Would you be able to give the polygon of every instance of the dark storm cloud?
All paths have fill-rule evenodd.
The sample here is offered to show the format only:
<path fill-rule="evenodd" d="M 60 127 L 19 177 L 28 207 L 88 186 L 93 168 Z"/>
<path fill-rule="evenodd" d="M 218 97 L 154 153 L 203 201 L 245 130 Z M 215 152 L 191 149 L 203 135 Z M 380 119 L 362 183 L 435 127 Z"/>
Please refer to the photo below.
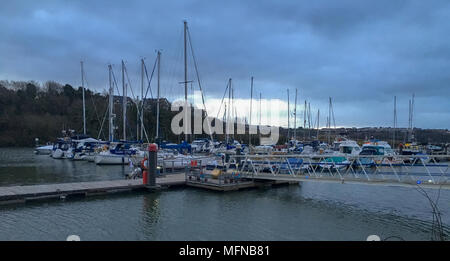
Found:
<path fill-rule="evenodd" d="M 408 100 L 412 93 L 416 93 L 416 127 L 450 128 L 449 86 L 450 58 L 450 23 L 450 2 L 443 1 L 354 1 L 162 1 L 158 2 L 142 1 L 11 1 L 3 4 L 0 13 L 0 78 L 19 80 L 52 80 L 79 85 L 79 60 L 84 59 L 90 87 L 102 91 L 107 85 L 106 65 L 111 62 L 117 66 L 122 58 L 126 61 L 136 86 L 139 81 L 139 58 L 146 57 L 149 68 L 153 62 L 156 49 L 163 49 L 164 95 L 174 97 L 183 93 L 177 81 L 182 80 L 182 20 L 188 20 L 205 92 L 208 97 L 221 97 L 227 79 L 232 76 L 236 89 L 236 94 L 243 98 L 249 98 L 249 77 L 255 75 L 255 88 L 266 97 L 286 99 L 286 89 L 300 89 L 300 100 L 309 99 L 314 110 L 319 107 L 325 112 L 328 97 L 333 96 L 337 123 L 341 125 L 360 125 L 391 126 L 393 95 L 399 97 L 399 124 L 406 126 Z"/>

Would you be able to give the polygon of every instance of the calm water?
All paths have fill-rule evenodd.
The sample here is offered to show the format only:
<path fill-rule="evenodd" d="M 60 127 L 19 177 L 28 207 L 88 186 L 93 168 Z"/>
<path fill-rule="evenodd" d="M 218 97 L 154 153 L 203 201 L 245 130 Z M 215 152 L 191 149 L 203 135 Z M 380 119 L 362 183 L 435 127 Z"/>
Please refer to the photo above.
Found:
<path fill-rule="evenodd" d="M 158 193 L 131 193 L 65 201 L 53 201 L 16 205 L 0 206 L 0 240 L 65 240 L 68 235 L 75 234 L 80 236 L 82 240 L 365 240 L 368 235 L 376 234 L 384 238 L 391 236 L 398 236 L 408 240 L 429 240 L 432 216 L 430 207 L 425 198 L 413 188 L 309 182 L 299 185 L 269 189 L 260 189 L 226 193 L 218 193 L 189 188 L 166 191 Z M 115 166 L 109 167 L 100 167 L 88 162 L 73 162 L 66 160 L 54 160 L 47 156 L 38 156 L 33 154 L 31 149 L 0 149 L 0 186 L 96 180 L 122 179 L 124 174 L 129 171 L 128 167 Z M 444 223 L 450 227 L 450 191 L 442 190 L 439 201 Z M 436 191 L 430 190 L 429 194 L 436 197 Z"/>

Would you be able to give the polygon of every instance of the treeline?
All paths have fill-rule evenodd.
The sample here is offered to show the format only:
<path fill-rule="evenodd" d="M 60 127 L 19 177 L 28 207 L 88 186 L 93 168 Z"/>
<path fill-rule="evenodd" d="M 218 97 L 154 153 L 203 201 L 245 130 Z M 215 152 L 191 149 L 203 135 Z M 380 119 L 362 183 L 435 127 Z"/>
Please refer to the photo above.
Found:
<path fill-rule="evenodd" d="M 82 88 L 75 89 L 68 84 L 64 85 L 51 81 L 47 82 L 41 86 L 38 82 L 14 82 L 2 81 L 0 84 L 0 146 L 33 146 L 35 138 L 39 138 L 41 142 L 54 141 L 56 137 L 60 137 L 63 129 L 71 128 L 78 132 L 82 131 Z M 98 111 L 103 111 L 106 107 L 105 100 L 105 96 L 86 90 L 87 104 L 87 126 L 91 129 L 97 129 L 99 125 L 93 104 L 95 104 Z M 94 102 L 89 102 L 90 98 Z"/>
<path fill-rule="evenodd" d="M 35 146 L 35 138 L 39 138 L 41 144 L 55 141 L 57 137 L 62 137 L 62 130 L 72 129 L 80 135 L 83 131 L 82 96 L 82 87 L 75 88 L 68 84 L 63 85 L 52 80 L 42 84 L 32 81 L 0 81 L 0 147 L 13 146 Z M 85 94 L 87 134 L 94 138 L 108 140 L 108 93 L 96 93 L 86 88 Z M 393 138 L 393 130 L 389 128 L 342 128 L 328 131 L 323 129 L 319 131 L 319 139 L 324 142 L 333 141 L 336 136 L 345 136 L 361 143 L 372 136 L 378 139 L 391 142 Z M 171 123 L 173 116 L 177 113 L 170 110 L 171 104 L 165 99 L 161 99 L 160 114 L 160 139 L 178 143 L 184 140 L 184 135 L 174 135 L 171 129 Z M 146 99 L 144 106 L 144 123 L 147 135 L 143 140 L 153 142 L 155 141 L 156 127 L 156 99 Z M 414 129 L 415 141 L 423 144 L 428 143 L 450 143 L 450 132 L 445 130 Z M 132 100 L 128 97 L 127 116 L 127 140 L 137 140 L 138 124 L 137 110 Z M 116 95 L 114 99 L 115 125 L 115 139 L 122 139 L 122 97 Z M 298 128 L 296 134 L 298 140 L 316 140 L 317 130 Z M 396 145 L 400 142 L 406 142 L 407 130 L 396 130 Z M 279 145 L 287 141 L 288 129 L 280 128 Z M 249 143 L 249 134 L 244 135 L 236 135 L 231 137 L 243 143 Z M 252 144 L 259 145 L 259 135 L 252 135 Z M 213 135 L 216 140 L 225 140 L 225 135 Z M 196 135 L 190 138 L 207 138 L 207 135 Z M 293 137 L 293 129 L 289 135 Z"/>
<path fill-rule="evenodd" d="M 32 81 L 28 82 L 18 81 L 0 81 L 0 146 L 35 146 L 35 138 L 39 138 L 41 144 L 54 141 L 58 137 L 62 136 L 61 130 L 73 129 L 78 135 L 83 133 L 83 118 L 82 87 L 75 88 L 68 84 L 63 85 L 52 80 L 42 84 Z M 107 114 L 108 104 L 108 97 L 106 93 L 97 93 L 85 88 L 86 120 L 87 134 L 95 138 L 108 140 L 108 118 Z M 174 113 L 170 111 L 170 106 L 162 106 L 160 112 L 161 117 L 160 132 L 162 138 L 175 142 L 179 139 L 170 130 L 170 122 Z M 145 105 L 144 120 L 146 131 L 150 141 L 154 141 L 156 123 L 156 102 L 150 102 Z M 128 98 L 127 117 L 127 139 L 137 139 L 137 113 L 136 106 L 132 105 L 132 101 Z M 115 119 L 117 128 L 115 132 L 116 139 L 122 139 L 122 106 L 120 97 L 115 97 L 114 102 Z"/>
<path fill-rule="evenodd" d="M 52 80 L 42 84 L 32 81 L 28 82 L 20 81 L 0 81 L 0 147 L 23 146 L 35 146 L 35 138 L 39 138 L 40 145 L 49 142 L 54 142 L 57 137 L 62 137 L 62 130 L 72 129 L 78 134 L 82 134 L 83 130 L 82 95 L 82 87 L 75 88 L 68 84 L 63 85 Z M 85 88 L 86 121 L 87 129 L 87 135 L 97 139 L 108 140 L 109 125 L 107 112 L 109 99 L 107 93 L 97 93 Z M 160 108 L 160 125 L 159 136 L 161 140 L 178 143 L 184 141 L 185 135 L 175 135 L 171 129 L 171 121 L 176 112 L 171 112 L 171 105 L 167 100 L 162 98 Z M 146 141 L 155 142 L 156 130 L 156 99 L 146 99 L 144 106 L 144 124 L 146 134 L 142 140 Z M 128 140 L 137 140 L 139 119 L 136 106 L 132 100 L 127 98 L 127 118 L 126 131 Z M 114 102 L 115 140 L 123 139 L 123 127 L 122 96 L 114 96 Z M 243 143 L 248 143 L 249 135 L 232 135 L 231 137 Z M 190 141 L 196 138 L 209 138 L 207 134 L 197 135 L 189 136 Z M 252 135 L 252 144 L 257 145 L 259 141 L 258 135 Z M 214 135 L 214 139 L 225 140 L 225 134 L 220 135 Z M 281 143 L 286 141 L 286 137 L 282 135 L 279 141 Z M 204 110 L 202 116 L 206 116 Z"/>
<path fill-rule="evenodd" d="M 57 138 L 62 136 L 62 130 L 74 130 L 76 134 L 83 134 L 83 114 L 82 87 L 75 88 L 68 84 L 63 85 L 52 80 L 42 84 L 32 81 L 27 82 L 21 81 L 0 81 L 0 147 L 25 146 L 35 146 L 35 138 L 39 138 L 39 143 L 44 144 L 48 142 L 54 142 Z M 85 88 L 85 99 L 87 135 L 97 139 L 108 140 L 109 125 L 108 120 L 108 93 L 97 93 Z M 178 143 L 184 141 L 184 135 L 175 135 L 171 129 L 171 121 L 176 112 L 171 112 L 171 105 L 167 100 L 162 98 L 160 104 L 160 123 L 159 136 L 161 140 Z M 155 142 L 156 130 L 156 99 L 146 99 L 144 106 L 144 119 L 145 133 L 143 141 Z M 139 120 L 136 106 L 132 100 L 127 98 L 127 118 L 126 131 L 128 140 L 137 140 Z M 123 139 L 123 125 L 122 96 L 114 96 L 114 102 L 115 140 Z M 248 143 L 248 135 L 235 135 L 236 140 Z M 190 141 L 195 138 L 209 138 L 207 134 L 190 136 Z M 259 144 L 258 136 L 254 134 L 252 144 Z M 215 135 L 214 139 L 224 140 L 226 135 Z M 203 111 L 203 116 L 207 115 Z"/>

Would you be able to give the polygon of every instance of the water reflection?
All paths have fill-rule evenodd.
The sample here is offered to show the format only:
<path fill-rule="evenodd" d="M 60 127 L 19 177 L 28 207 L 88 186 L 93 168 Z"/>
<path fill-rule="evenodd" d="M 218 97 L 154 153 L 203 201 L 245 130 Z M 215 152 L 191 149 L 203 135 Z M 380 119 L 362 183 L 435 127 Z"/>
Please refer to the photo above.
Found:
<path fill-rule="evenodd" d="M 181 189 L 169 190 L 158 193 L 133 193 L 95 197 L 75 200 L 42 202 L 20 205 L 0 206 L 0 240 L 65 240 L 68 235 L 77 234 L 84 240 L 365 240 L 368 235 L 376 234 L 383 238 L 413 240 L 430 240 L 432 219 L 430 206 L 426 199 L 413 188 L 309 182 L 294 186 L 223 193 L 217 193 L 195 189 Z M 127 166 L 99 166 L 86 162 L 75 162 L 64 160 L 54 160 L 46 156 L 35 156 L 30 149 L 0 149 L 0 186 L 8 185 L 119 179 L 129 170 Z M 441 192 L 439 201 L 444 222 L 446 226 L 445 230 L 449 235 L 450 213 L 448 206 L 450 200 L 450 193 L 446 190 Z M 429 190 L 431 197 L 437 197 L 436 191 Z"/>
<path fill-rule="evenodd" d="M 0 186 L 23 185 L 73 182 L 105 180 L 123 179 L 126 174 L 130 171 L 128 166 L 99 166 L 93 163 L 84 161 L 74 161 L 61 159 L 57 160 L 45 155 L 35 155 L 32 149 L 28 148 L 0 148 Z"/>
<path fill-rule="evenodd" d="M 143 197 L 142 200 L 142 205 L 143 203 L 141 218 L 140 222 L 142 229 L 143 234 L 145 239 L 150 240 L 155 237 L 155 227 L 159 224 L 157 224 L 160 218 L 160 203 L 158 195 L 151 194 Z"/>
<path fill-rule="evenodd" d="M 383 238 L 398 236 L 406 240 L 430 240 L 431 220 L 423 220 L 381 211 L 360 208 L 330 199 L 303 197 L 310 189 L 306 184 L 303 188 L 295 187 L 283 187 L 270 190 L 252 190 L 228 193 L 212 193 L 194 189 L 180 189 L 158 193 L 136 193 L 113 195 L 61 202 L 50 201 L 46 203 L 35 203 L 23 205 L 0 207 L 0 240 L 64 240 L 69 234 L 76 234 L 85 240 L 365 240 L 368 235 L 375 234 Z"/>

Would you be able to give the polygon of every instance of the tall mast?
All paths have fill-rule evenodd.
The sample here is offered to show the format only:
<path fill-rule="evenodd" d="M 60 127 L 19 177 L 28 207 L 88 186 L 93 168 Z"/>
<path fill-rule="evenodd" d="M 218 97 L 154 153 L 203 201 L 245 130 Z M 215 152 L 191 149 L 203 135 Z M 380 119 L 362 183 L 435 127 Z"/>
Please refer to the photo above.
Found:
<path fill-rule="evenodd" d="M 231 112 L 231 117 L 233 121 L 232 120 L 233 124 L 233 128 L 234 130 L 234 124 L 237 123 L 237 118 L 235 109 L 234 100 L 234 89 L 231 85 L 230 83 L 231 89 L 231 108 L 230 106 Z M 235 139 L 235 134 L 233 130 L 233 139 L 234 141 Z"/>
<path fill-rule="evenodd" d="M 312 138 L 311 137 L 311 113 L 310 102 L 308 102 L 308 110 L 307 114 L 308 120 L 308 139 Z"/>
<path fill-rule="evenodd" d="M 334 132 L 336 132 L 336 126 L 334 113 L 333 102 L 332 104 L 332 99 L 330 96 L 330 101 L 331 113 L 331 117 L 333 120 Z M 331 120 L 330 123 L 331 125 Z"/>
<path fill-rule="evenodd" d="M 306 127 L 306 123 L 307 109 L 307 102 L 305 99 L 304 108 L 304 124 L 303 128 L 304 136 L 304 142 L 306 139 L 306 130 L 305 132 Z"/>
<path fill-rule="evenodd" d="M 305 99 L 304 106 L 304 126 L 303 126 L 306 130 L 306 123 L 307 109 L 307 102 Z"/>
<path fill-rule="evenodd" d="M 320 122 L 319 123 L 320 117 L 320 109 L 318 109 L 317 118 L 317 140 L 319 140 L 319 136 Z"/>
<path fill-rule="evenodd" d="M 234 91 L 234 87 L 232 90 L 232 100 L 233 104 L 234 118 L 234 124 L 237 124 L 238 123 L 238 119 L 236 107 L 235 100 Z M 233 135 L 234 137 L 234 134 Z"/>
<path fill-rule="evenodd" d="M 112 82 L 112 66 L 110 65 L 108 65 L 109 71 L 109 140 L 110 142 L 114 141 L 114 117 L 113 112 L 114 94 L 114 90 Z"/>
<path fill-rule="evenodd" d="M 294 140 L 296 140 L 296 130 L 297 116 L 297 112 L 296 114 L 297 108 L 297 95 L 298 91 L 296 87 L 295 97 L 295 101 L 294 114 Z"/>
<path fill-rule="evenodd" d="M 187 75 L 187 21 L 184 21 L 184 75 L 185 95 L 185 106 L 187 106 L 188 102 L 188 87 L 187 82 L 188 84 Z M 185 141 L 188 142 L 188 128 L 187 123 L 184 123 L 185 127 Z M 184 108 L 186 109 L 185 114 L 186 112 L 185 117 L 186 119 L 188 115 L 187 110 L 189 108 Z"/>
<path fill-rule="evenodd" d="M 143 117 L 144 107 L 143 109 L 144 103 L 144 78 L 145 68 L 144 59 L 141 59 L 141 93 L 140 112 L 140 140 L 144 140 L 144 126 Z"/>
<path fill-rule="evenodd" d="M 396 102 L 397 102 L 396 100 L 396 96 L 394 96 L 394 123 L 393 136 L 392 147 L 395 148 L 395 143 L 396 133 L 397 121 L 397 117 Z"/>
<path fill-rule="evenodd" d="M 83 134 L 86 135 L 86 123 L 85 106 L 85 96 L 84 79 L 84 74 L 83 61 L 80 62 L 81 66 L 81 70 L 82 86 L 82 92 L 83 110 Z"/>
<path fill-rule="evenodd" d="M 136 117 L 136 141 L 140 140 L 139 139 L 139 133 L 140 135 L 139 128 L 140 124 L 139 123 L 140 119 L 139 114 L 140 116 L 139 107 L 139 102 L 140 104 L 139 96 L 137 96 L 135 103 L 137 104 Z"/>
<path fill-rule="evenodd" d="M 123 138 L 125 142 L 126 140 L 126 105 L 127 107 L 126 92 L 125 76 L 124 69 L 124 62 L 122 59 L 122 76 L 123 94 L 122 104 L 123 106 Z"/>
<path fill-rule="evenodd" d="M 409 102 L 409 113 L 408 130 L 408 140 L 409 142 L 411 138 L 412 126 L 412 103 L 410 99 Z"/>
<path fill-rule="evenodd" d="M 414 101 L 415 95 L 413 92 L 412 96 L 411 105 L 411 142 L 415 141 L 414 140 L 414 133 L 413 135 L 414 123 L 413 119 L 414 115 Z"/>
<path fill-rule="evenodd" d="M 251 134 L 250 130 L 252 121 L 252 106 L 253 90 L 253 79 L 254 79 L 252 75 L 251 80 L 251 92 L 250 107 L 249 124 L 248 123 L 249 129 L 249 148 L 251 145 Z"/>
<path fill-rule="evenodd" d="M 288 122 L 288 131 L 287 138 L 289 142 L 290 139 L 290 108 L 289 93 L 289 89 L 287 89 L 288 105 L 288 118 L 287 116 Z"/>
<path fill-rule="evenodd" d="M 156 112 L 157 110 L 156 122 L 157 120 L 156 129 L 156 139 L 160 138 L 159 137 L 159 125 L 160 105 L 160 67 L 161 57 L 161 53 L 159 50 L 157 53 L 158 68 L 157 81 L 157 107 Z"/>
<path fill-rule="evenodd" d="M 227 121 L 227 104 L 225 101 L 224 106 L 224 108 L 223 121 L 224 122 L 226 123 Z"/>
<path fill-rule="evenodd" d="M 229 126 L 232 115 L 231 98 L 232 80 L 233 79 L 229 78 L 229 87 L 228 92 L 229 90 L 228 99 L 228 107 L 226 116 L 227 122 L 227 129 L 226 134 L 227 132 L 226 139 L 227 145 L 229 142 Z"/>
<path fill-rule="evenodd" d="M 412 97 L 411 112 L 411 127 L 412 131 L 414 127 L 414 120 L 413 122 L 414 112 L 414 103 L 415 95 L 413 92 Z"/>
<path fill-rule="evenodd" d="M 409 104 L 408 110 L 409 108 L 408 114 L 409 112 L 408 117 L 408 133 L 411 127 L 411 100 L 408 100 Z"/>
<path fill-rule="evenodd" d="M 259 138 L 261 143 L 261 125 L 262 121 L 261 123 L 262 113 L 262 106 L 261 108 L 262 95 L 260 91 L 259 96 Z"/>
<path fill-rule="evenodd" d="M 328 125 L 328 144 L 330 144 L 331 140 L 331 136 L 330 138 L 331 134 L 331 97 L 329 97 L 329 107 L 328 122 L 327 121 Z"/>

